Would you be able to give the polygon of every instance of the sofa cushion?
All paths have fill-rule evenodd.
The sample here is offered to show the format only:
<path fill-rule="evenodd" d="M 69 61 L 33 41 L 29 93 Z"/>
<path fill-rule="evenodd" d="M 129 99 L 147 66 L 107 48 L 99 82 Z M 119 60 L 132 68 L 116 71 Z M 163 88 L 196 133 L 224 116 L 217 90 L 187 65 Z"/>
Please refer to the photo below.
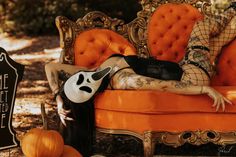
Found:
<path fill-rule="evenodd" d="M 134 90 L 105 90 L 104 92 L 96 97 L 95 108 L 99 109 L 122 112 L 129 112 L 147 114 L 159 114 L 182 113 L 200 112 L 205 113 L 215 113 L 215 108 L 212 108 L 213 102 L 207 95 L 201 95 L 191 96 L 158 91 L 154 90 L 138 90 L 140 91 Z M 236 86 L 219 86 L 214 88 L 224 95 L 236 105 Z M 226 113 L 236 113 L 236 108 L 230 105 L 226 107 Z"/>
<path fill-rule="evenodd" d="M 158 7 L 151 17 L 148 26 L 148 47 L 150 48 L 150 52 L 152 56 L 158 59 L 171 61 L 178 62 L 182 59 L 185 53 L 185 49 L 187 45 L 188 40 L 194 24 L 198 20 L 203 18 L 202 14 L 195 8 L 193 6 L 186 4 L 173 4 L 169 3 Z"/>
<path fill-rule="evenodd" d="M 217 66 L 216 68 L 217 72 L 211 83 L 212 85 L 225 86 L 235 86 L 236 84 L 236 52 L 235 54 L 236 46 L 236 40 L 233 40 L 228 46 L 224 47 L 220 56 L 218 60 Z"/>
<path fill-rule="evenodd" d="M 77 36 L 75 42 L 74 46 L 75 62 L 76 65 L 91 68 L 97 67 L 98 66 L 106 59 L 112 54 L 116 53 L 120 53 L 124 55 L 132 55 L 136 54 L 136 51 L 134 47 L 123 36 L 119 35 L 119 34 L 107 29 L 92 29 L 90 30 L 84 31 Z"/>
<path fill-rule="evenodd" d="M 123 130 L 128 130 L 143 134 L 144 131 L 152 131 L 179 132 L 186 131 L 209 130 L 222 131 L 226 132 L 235 131 L 236 129 L 235 120 L 236 122 L 236 114 L 214 113 L 205 113 L 191 112 L 187 113 L 153 114 L 143 114 L 132 112 L 133 113 L 127 112 L 122 112 L 110 110 L 95 109 L 95 113 L 96 111 L 95 118 L 96 122 L 96 126 L 102 128 L 114 129 Z"/>
<path fill-rule="evenodd" d="M 145 131 L 149 130 L 177 132 L 182 131 L 210 130 L 225 131 L 229 131 L 236 130 L 234 123 L 236 119 L 236 110 L 235 106 L 227 105 L 225 112 L 220 111 L 216 113 L 214 108 L 212 108 L 213 102 L 207 95 L 190 96 L 180 95 L 176 94 L 156 91 L 144 90 L 140 91 L 132 90 L 105 90 L 105 92 L 97 96 L 95 102 L 95 112 L 96 126 L 102 128 L 131 130 L 141 134 Z M 236 86 L 227 86 L 223 87 L 213 87 L 225 96 L 235 104 L 236 104 Z"/>

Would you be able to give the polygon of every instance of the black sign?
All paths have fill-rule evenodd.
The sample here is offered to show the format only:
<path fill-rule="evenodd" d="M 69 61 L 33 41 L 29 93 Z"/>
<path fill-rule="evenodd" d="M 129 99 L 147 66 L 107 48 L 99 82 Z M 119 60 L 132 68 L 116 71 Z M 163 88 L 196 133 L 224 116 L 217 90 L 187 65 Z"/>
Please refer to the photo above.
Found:
<path fill-rule="evenodd" d="M 15 147 L 17 147 L 19 144 L 18 140 L 17 140 L 15 131 L 13 130 L 12 123 L 12 117 L 14 106 L 17 87 L 18 84 L 20 80 L 22 80 L 24 70 L 24 66 L 18 63 L 17 63 L 10 58 L 5 50 L 0 47 L 0 150 L 7 149 Z"/>

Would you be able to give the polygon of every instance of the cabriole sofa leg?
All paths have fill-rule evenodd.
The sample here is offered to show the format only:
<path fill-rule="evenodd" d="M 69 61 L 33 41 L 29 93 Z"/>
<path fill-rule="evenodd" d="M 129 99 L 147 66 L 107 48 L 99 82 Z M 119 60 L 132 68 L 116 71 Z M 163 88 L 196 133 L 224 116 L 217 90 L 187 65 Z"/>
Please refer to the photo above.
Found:
<path fill-rule="evenodd" d="M 153 140 L 153 133 L 150 131 L 145 131 L 143 135 L 143 139 L 144 153 L 144 157 L 153 157 L 155 148 L 155 144 Z"/>

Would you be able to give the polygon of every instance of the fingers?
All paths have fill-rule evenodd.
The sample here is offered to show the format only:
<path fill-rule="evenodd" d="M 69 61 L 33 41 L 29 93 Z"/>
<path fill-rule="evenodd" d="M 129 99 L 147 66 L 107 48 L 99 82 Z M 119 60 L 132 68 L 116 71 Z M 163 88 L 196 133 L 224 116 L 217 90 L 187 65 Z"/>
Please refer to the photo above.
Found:
<path fill-rule="evenodd" d="M 226 98 L 222 96 L 220 96 L 214 100 L 214 105 L 213 103 L 212 107 L 216 107 L 216 112 L 219 111 L 220 108 L 222 108 L 222 111 L 225 111 L 226 104 L 228 104 L 232 105 L 232 102 Z"/>
<path fill-rule="evenodd" d="M 67 117 L 66 115 L 59 113 L 59 116 L 62 123 L 65 127 L 67 126 L 66 123 L 66 121 L 74 121 L 74 119 L 70 117 Z"/>
<path fill-rule="evenodd" d="M 70 110 L 66 110 L 62 108 L 59 108 L 58 111 L 59 114 L 67 115 L 68 114 L 72 111 Z"/>
<path fill-rule="evenodd" d="M 57 106 L 57 110 L 61 121 L 64 126 L 66 126 L 66 121 L 74 121 L 74 119 L 70 117 L 66 116 L 70 113 L 71 113 L 71 110 L 66 110 L 63 108 L 63 104 L 64 104 L 62 99 L 60 95 L 59 94 L 56 98 Z"/>
<path fill-rule="evenodd" d="M 228 104 L 233 105 L 233 103 L 228 99 L 224 97 L 223 96 L 224 102 L 225 100 Z"/>
<path fill-rule="evenodd" d="M 223 113 L 225 110 L 225 102 L 223 98 L 219 100 L 221 101 L 220 102 L 222 109 Z M 218 109 L 217 112 L 219 109 L 218 107 Z M 220 106 L 220 105 L 219 104 L 219 106 Z"/>
<path fill-rule="evenodd" d="M 59 114 L 60 118 L 64 120 L 70 121 L 74 121 L 74 119 L 70 117 L 63 115 L 64 114 Z"/>
<path fill-rule="evenodd" d="M 67 126 L 65 120 L 59 115 L 61 123 L 66 127 Z"/>
<path fill-rule="evenodd" d="M 58 113 L 61 121 L 64 126 L 68 126 L 66 125 L 66 121 L 74 121 L 74 119 L 70 117 L 66 116 L 72 111 L 70 110 L 66 110 L 62 108 L 58 108 Z"/>
<path fill-rule="evenodd" d="M 232 102 L 222 95 L 220 93 L 216 92 L 212 92 L 208 95 L 213 99 L 214 102 L 212 106 L 213 107 L 217 108 L 216 109 L 216 112 L 220 110 L 221 108 L 223 112 L 224 111 L 225 111 L 226 104 L 228 104 L 232 105 Z"/>

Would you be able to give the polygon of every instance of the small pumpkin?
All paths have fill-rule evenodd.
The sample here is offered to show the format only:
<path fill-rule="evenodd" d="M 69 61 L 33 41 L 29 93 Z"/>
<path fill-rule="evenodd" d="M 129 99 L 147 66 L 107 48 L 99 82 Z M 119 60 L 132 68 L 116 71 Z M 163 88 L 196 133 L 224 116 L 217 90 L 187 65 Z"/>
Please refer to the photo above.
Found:
<path fill-rule="evenodd" d="M 35 129 L 31 129 L 28 133 L 27 132 L 24 136 L 21 141 L 21 145 L 22 149 L 23 152 L 26 157 L 60 157 L 63 152 L 64 142 L 62 137 L 57 131 L 51 130 L 46 130 L 37 128 L 33 128 Z"/>
<path fill-rule="evenodd" d="M 61 157 L 83 157 L 76 149 L 71 146 L 67 145 L 64 145 L 63 153 Z"/>

